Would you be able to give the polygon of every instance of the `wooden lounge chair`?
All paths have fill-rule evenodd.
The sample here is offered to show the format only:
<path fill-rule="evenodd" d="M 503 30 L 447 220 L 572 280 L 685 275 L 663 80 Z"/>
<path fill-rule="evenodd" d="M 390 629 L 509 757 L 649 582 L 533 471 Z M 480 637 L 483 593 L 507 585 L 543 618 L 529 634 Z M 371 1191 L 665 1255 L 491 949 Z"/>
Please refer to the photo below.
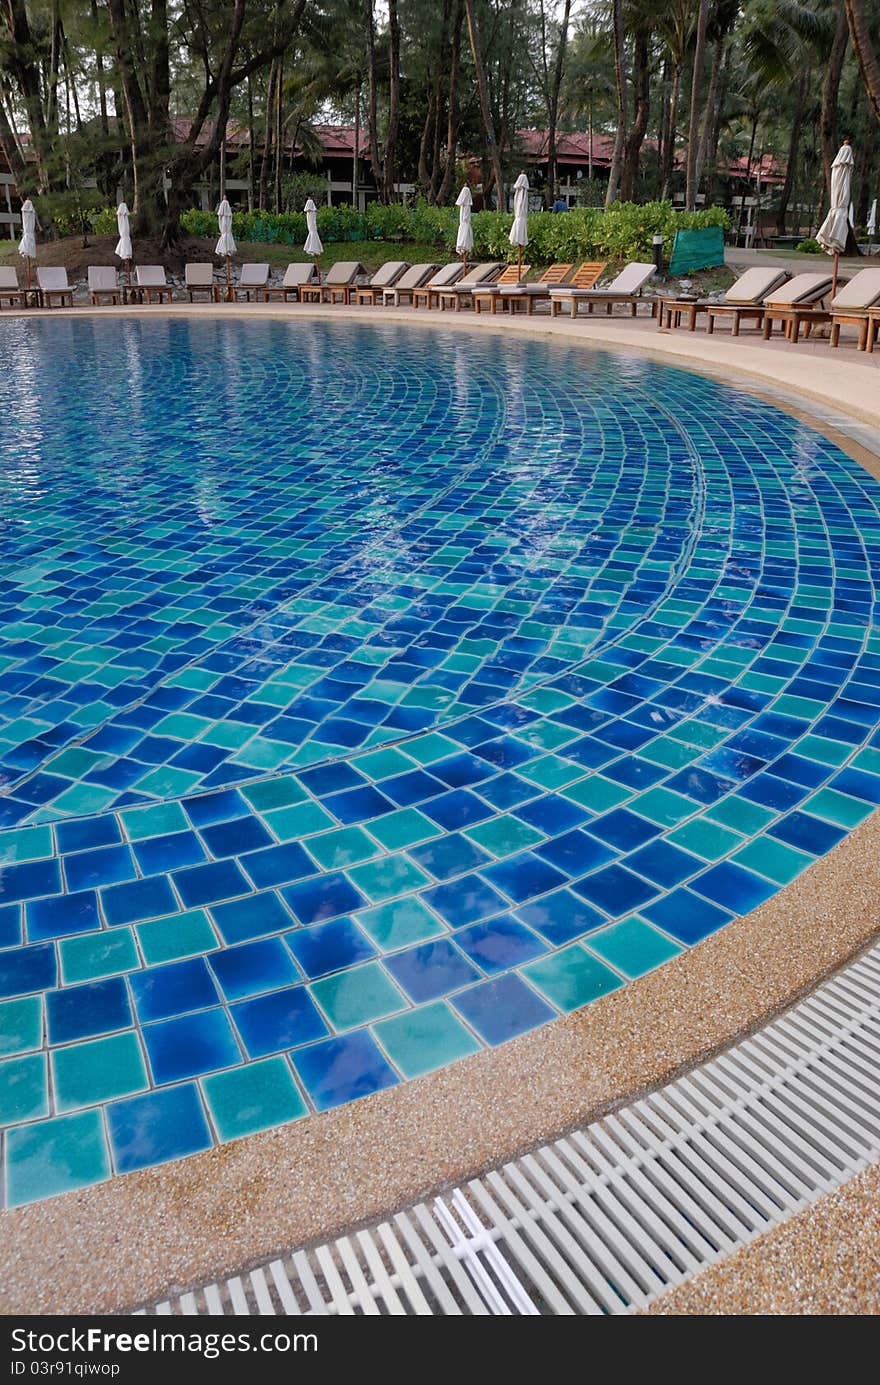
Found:
<path fill-rule="evenodd" d="M 412 266 L 398 279 L 394 285 L 383 290 L 381 296 L 382 306 L 399 306 L 403 303 L 410 303 L 413 293 L 425 285 L 432 277 L 439 268 L 436 263 L 429 264 L 425 263 Z"/>
<path fill-rule="evenodd" d="M 238 282 L 232 285 L 232 301 L 241 301 L 243 295 L 245 301 L 250 302 L 252 294 L 255 301 L 262 301 L 267 285 L 270 267 L 268 263 L 248 263 L 241 266 Z M 225 296 L 225 286 L 215 286 L 215 296 L 217 288 L 221 288 Z"/>
<path fill-rule="evenodd" d="M 867 353 L 871 354 L 874 348 L 875 342 L 880 336 L 880 307 L 876 307 L 869 309 L 867 316 L 867 331 L 865 345 L 865 349 Z"/>
<path fill-rule="evenodd" d="M 708 334 L 712 334 L 717 320 L 729 319 L 732 323 L 732 335 L 738 337 L 742 321 L 754 321 L 758 326 L 763 321 L 765 297 L 780 288 L 789 280 L 788 272 L 776 266 L 753 266 L 742 274 L 726 292 L 721 302 L 706 304 Z M 661 305 L 659 326 L 663 324 L 664 310 Z"/>
<path fill-rule="evenodd" d="M 137 291 L 141 301 L 148 304 L 154 301 L 162 302 L 166 300 L 171 301 L 173 296 L 172 287 L 168 284 L 164 267 L 160 265 L 137 266 L 135 271 Z"/>
<path fill-rule="evenodd" d="M 546 268 L 537 280 L 502 287 L 500 294 L 502 308 L 506 305 L 512 314 L 522 309 L 528 315 L 532 315 L 536 307 L 543 303 L 550 304 L 550 288 L 563 286 L 573 268 L 572 264 L 558 263 Z M 592 287 L 606 267 L 605 262 L 597 263 L 586 262 L 579 267 L 571 281 L 572 286 Z"/>
<path fill-rule="evenodd" d="M 411 267 L 408 261 L 388 261 L 378 269 L 367 284 L 357 286 L 354 290 L 354 301 L 358 304 L 368 304 L 375 305 L 382 297 L 386 289 L 393 286 L 404 274 Z"/>
<path fill-rule="evenodd" d="M 12 266 L 0 266 L 0 309 L 7 300 L 11 308 L 17 304 L 21 306 L 27 306 L 27 291 L 19 286 L 16 269 Z"/>
<path fill-rule="evenodd" d="M 360 262 L 337 262 L 329 270 L 323 283 L 304 287 L 300 291 L 301 300 L 332 303 L 339 302 L 348 305 L 357 278 L 367 273 Z"/>
<path fill-rule="evenodd" d="M 786 338 L 794 345 L 798 342 L 802 326 L 808 339 L 814 326 L 831 320 L 830 313 L 819 305 L 831 289 L 833 281 L 832 273 L 808 273 L 798 275 L 765 297 L 762 324 L 762 335 L 765 341 L 772 336 L 774 323 L 778 322 L 783 326 Z"/>
<path fill-rule="evenodd" d="M 423 305 L 429 309 L 433 306 L 432 299 L 439 289 L 446 288 L 460 280 L 463 274 L 463 267 L 460 262 L 454 261 L 444 265 L 422 285 L 412 292 L 410 301 L 413 308 L 418 308 Z"/>
<path fill-rule="evenodd" d="M 91 304 L 96 305 L 109 298 L 112 305 L 118 305 L 122 298 L 122 291 L 118 283 L 116 269 L 111 266 L 88 266 L 88 285 Z"/>
<path fill-rule="evenodd" d="M 859 330 L 858 348 L 863 351 L 866 347 L 869 327 L 869 310 L 880 303 L 880 269 L 868 268 L 858 272 L 835 297 L 830 303 L 831 325 L 830 343 L 832 347 L 838 347 L 841 326 L 845 324 L 858 326 Z"/>
<path fill-rule="evenodd" d="M 301 301 L 301 289 L 316 283 L 316 275 L 314 262 L 291 262 L 287 267 L 281 285 L 266 286 L 263 291 L 267 301 L 278 297 L 283 301 Z"/>
<path fill-rule="evenodd" d="M 71 308 L 73 305 L 73 291 L 68 282 L 66 267 L 39 267 L 36 272 L 40 306 L 53 307 L 57 301 L 63 308 L 66 299 Z"/>
<path fill-rule="evenodd" d="M 584 288 L 574 285 L 565 285 L 550 289 L 551 316 L 557 316 L 563 304 L 567 304 L 572 317 L 577 317 L 582 303 L 587 305 L 588 313 L 592 313 L 593 306 L 600 303 L 605 305 L 607 315 L 611 315 L 615 304 L 620 303 L 630 306 L 632 317 L 636 316 L 638 303 L 642 298 L 643 287 L 656 272 L 654 264 L 631 262 L 604 288 Z M 653 315 L 655 305 L 652 301 L 651 307 Z"/>
<path fill-rule="evenodd" d="M 185 267 L 185 286 L 188 302 L 194 302 L 197 294 L 206 293 L 210 301 L 213 297 L 214 291 L 214 268 L 213 263 L 207 262 L 187 263 Z"/>
<path fill-rule="evenodd" d="M 474 290 L 484 284 L 496 284 L 501 273 L 507 273 L 499 259 L 484 265 L 474 265 L 473 269 L 468 269 L 466 276 L 448 288 L 442 288 L 435 297 L 439 308 L 455 307 L 456 313 L 460 313 L 463 307 L 470 307 Z M 516 264 L 512 267 L 516 274 Z"/>
<path fill-rule="evenodd" d="M 496 313 L 499 301 L 499 296 L 503 287 L 511 287 L 520 285 L 524 276 L 530 271 L 531 265 L 524 264 L 520 267 L 515 264 L 507 266 L 493 282 L 476 286 L 470 291 L 471 304 L 478 314 L 483 306 L 488 306 L 492 315 Z"/>

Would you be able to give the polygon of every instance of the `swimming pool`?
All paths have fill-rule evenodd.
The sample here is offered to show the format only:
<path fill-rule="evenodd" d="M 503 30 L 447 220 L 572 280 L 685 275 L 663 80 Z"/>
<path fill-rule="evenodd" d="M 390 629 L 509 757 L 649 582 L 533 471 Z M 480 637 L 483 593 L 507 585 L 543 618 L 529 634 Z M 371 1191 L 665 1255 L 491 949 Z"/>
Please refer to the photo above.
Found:
<path fill-rule="evenodd" d="M 189 1154 L 378 1091 L 512 1038 L 626 984 L 767 900 L 880 805 L 880 643 L 873 629 L 880 558 L 880 485 L 817 431 L 763 402 L 700 377 L 638 359 L 535 340 L 334 321 L 102 320 L 85 317 L 0 323 L 0 703 L 0 1116 L 7 1207 Z"/>

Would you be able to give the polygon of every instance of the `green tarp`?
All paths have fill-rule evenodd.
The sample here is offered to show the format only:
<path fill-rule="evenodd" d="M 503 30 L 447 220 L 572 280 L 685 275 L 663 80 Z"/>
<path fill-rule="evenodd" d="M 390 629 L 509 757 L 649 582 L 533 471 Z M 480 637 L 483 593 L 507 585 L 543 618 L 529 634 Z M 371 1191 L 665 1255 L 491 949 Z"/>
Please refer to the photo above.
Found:
<path fill-rule="evenodd" d="M 724 248 L 723 229 L 719 226 L 693 230 L 678 230 L 675 234 L 669 268 L 670 275 L 680 275 L 724 264 Z"/>

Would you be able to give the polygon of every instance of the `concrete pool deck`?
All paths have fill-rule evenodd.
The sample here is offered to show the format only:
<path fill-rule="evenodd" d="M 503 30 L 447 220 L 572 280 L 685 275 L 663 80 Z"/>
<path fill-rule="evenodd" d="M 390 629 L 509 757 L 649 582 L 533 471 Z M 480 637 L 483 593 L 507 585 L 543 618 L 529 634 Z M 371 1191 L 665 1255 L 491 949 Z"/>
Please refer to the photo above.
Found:
<path fill-rule="evenodd" d="M 231 1272 L 280 1248 L 317 1239 L 378 1216 L 428 1191 L 463 1178 L 600 1113 L 707 1056 L 782 1008 L 880 931 L 880 815 L 876 814 L 796 882 L 683 957 L 575 1014 L 503 1047 L 347 1107 L 86 1191 L 0 1214 L 0 1232 L 5 1250 L 0 1271 L 0 1312 L 111 1311 L 158 1296 L 170 1287 Z M 850 342 L 836 351 L 819 342 L 798 345 L 659 330 L 653 322 L 622 319 L 548 320 L 346 308 L 177 305 L 136 310 L 138 315 L 330 317 L 465 329 L 538 334 L 652 356 L 775 396 L 780 388 L 802 400 L 811 425 L 833 434 L 813 405 L 835 409 L 862 424 L 880 428 L 880 354 L 865 358 Z M 835 439 L 867 466 L 868 455 L 837 434 Z M 133 310 L 98 309 L 98 317 Z"/>

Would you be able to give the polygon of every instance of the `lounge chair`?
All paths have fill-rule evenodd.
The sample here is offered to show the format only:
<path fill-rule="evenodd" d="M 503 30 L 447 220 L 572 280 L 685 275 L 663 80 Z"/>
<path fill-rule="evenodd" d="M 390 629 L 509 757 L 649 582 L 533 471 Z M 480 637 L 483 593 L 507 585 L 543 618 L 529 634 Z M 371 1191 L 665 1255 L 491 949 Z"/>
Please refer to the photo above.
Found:
<path fill-rule="evenodd" d="M 547 267 L 537 280 L 503 287 L 500 292 L 502 308 L 506 305 L 511 313 L 518 312 L 521 306 L 530 316 L 539 304 L 546 303 L 549 307 L 551 287 L 563 287 L 573 268 L 572 264 L 558 263 Z M 581 264 L 571 281 L 571 286 L 592 287 L 606 267 L 605 262 Z"/>
<path fill-rule="evenodd" d="M 475 265 L 472 269 L 453 285 L 442 288 L 433 295 L 437 305 L 443 310 L 448 307 L 453 307 L 456 312 L 472 303 L 472 288 L 496 281 L 505 267 L 502 262 L 487 262 Z M 428 307 L 432 306 L 429 300 Z"/>
<path fill-rule="evenodd" d="M 165 270 L 161 265 L 136 266 L 136 286 L 142 302 L 149 304 L 154 301 L 162 302 L 166 299 L 172 301 L 172 288 L 167 282 Z"/>
<path fill-rule="evenodd" d="M 432 306 L 432 298 L 439 289 L 446 288 L 460 280 L 463 274 L 463 267 L 460 262 L 454 261 L 442 266 L 423 284 L 413 291 L 410 297 L 411 307 L 417 308 L 423 305 L 429 308 Z"/>
<path fill-rule="evenodd" d="M 438 269 L 438 264 L 417 264 L 408 269 L 393 286 L 384 289 L 381 296 L 383 306 L 398 306 L 405 302 L 411 302 L 413 293 L 423 287 L 432 277 Z"/>
<path fill-rule="evenodd" d="M 214 295 L 214 267 L 212 262 L 200 262 L 198 263 L 186 263 L 185 268 L 185 278 L 184 283 L 187 296 L 189 302 L 195 302 L 195 294 L 206 293 L 210 302 Z"/>
<path fill-rule="evenodd" d="M 232 285 L 232 301 L 240 301 L 242 294 L 246 302 L 250 302 L 252 293 L 256 302 L 263 298 L 267 286 L 270 267 L 268 263 L 248 263 L 241 266 L 238 282 Z"/>
<path fill-rule="evenodd" d="M 582 303 L 587 305 L 588 313 L 592 313 L 593 305 L 600 303 L 605 303 L 607 315 L 611 315 L 615 303 L 630 305 L 632 317 L 636 316 L 638 303 L 641 299 L 644 286 L 656 272 L 654 264 L 634 262 L 629 264 L 604 288 L 583 288 L 573 285 L 565 285 L 550 289 L 551 316 L 557 316 L 563 304 L 567 304 L 571 317 L 577 317 Z M 652 302 L 652 315 L 655 306 Z"/>
<path fill-rule="evenodd" d="M 66 300 L 73 307 L 73 291 L 68 282 L 66 267 L 39 267 L 36 272 L 40 306 L 52 307 L 56 301 L 63 307 Z"/>
<path fill-rule="evenodd" d="M 494 316 L 496 312 L 502 288 L 518 286 L 522 283 L 524 275 L 530 271 L 531 266 L 527 264 L 520 266 L 513 264 L 507 266 L 499 276 L 491 283 L 476 285 L 470 292 L 471 305 L 478 314 L 484 305 L 489 307 L 490 311 Z"/>
<path fill-rule="evenodd" d="M 865 344 L 865 349 L 868 354 L 873 352 L 875 342 L 880 334 L 880 307 L 869 309 L 867 316 L 867 332 Z"/>
<path fill-rule="evenodd" d="M 796 276 L 767 295 L 764 301 L 764 313 L 762 321 L 762 336 L 767 341 L 772 335 L 774 322 L 780 322 L 789 341 L 793 344 L 798 342 L 801 326 L 805 328 L 805 335 L 808 339 L 813 327 L 820 323 L 831 322 L 830 312 L 819 306 L 832 287 L 833 278 L 831 273 L 804 273 Z"/>
<path fill-rule="evenodd" d="M 338 302 L 349 304 L 356 280 L 367 272 L 361 262 L 336 262 L 329 270 L 323 283 L 305 287 L 300 290 L 301 300 L 333 303 Z"/>
<path fill-rule="evenodd" d="M 0 266 L 0 308 L 2 308 L 4 300 L 8 301 L 11 307 L 16 305 L 27 306 L 27 290 L 20 288 L 16 270 L 13 266 Z"/>
<path fill-rule="evenodd" d="M 112 305 L 118 305 L 122 297 L 122 291 L 118 283 L 116 269 L 111 266 L 88 266 L 88 284 L 91 305 L 97 305 L 103 300 L 109 298 Z"/>
<path fill-rule="evenodd" d="M 393 286 L 404 274 L 411 267 L 408 261 L 388 261 L 379 268 L 371 278 L 367 284 L 357 286 L 354 291 L 354 300 L 356 304 L 368 304 L 375 305 L 382 297 L 386 289 Z"/>
<path fill-rule="evenodd" d="M 293 262 L 288 265 L 281 284 L 272 286 L 267 285 L 263 291 L 267 301 L 278 297 L 283 301 L 300 301 L 302 289 L 315 283 L 316 279 L 315 267 L 312 261 L 306 262 Z"/>
<path fill-rule="evenodd" d="M 726 292 L 721 302 L 707 304 L 708 332 L 713 334 L 716 319 L 730 318 L 732 322 L 732 335 L 738 337 L 742 321 L 755 321 L 759 326 L 763 319 L 764 300 L 789 280 L 788 272 L 776 266 L 754 266 L 744 272 Z M 663 313 L 661 308 L 661 326 Z"/>
<path fill-rule="evenodd" d="M 859 350 L 866 349 L 869 326 L 869 310 L 880 303 L 880 269 L 868 268 L 858 272 L 835 297 L 830 303 L 831 325 L 830 343 L 833 348 L 838 346 L 841 326 L 845 324 L 859 326 Z"/>

